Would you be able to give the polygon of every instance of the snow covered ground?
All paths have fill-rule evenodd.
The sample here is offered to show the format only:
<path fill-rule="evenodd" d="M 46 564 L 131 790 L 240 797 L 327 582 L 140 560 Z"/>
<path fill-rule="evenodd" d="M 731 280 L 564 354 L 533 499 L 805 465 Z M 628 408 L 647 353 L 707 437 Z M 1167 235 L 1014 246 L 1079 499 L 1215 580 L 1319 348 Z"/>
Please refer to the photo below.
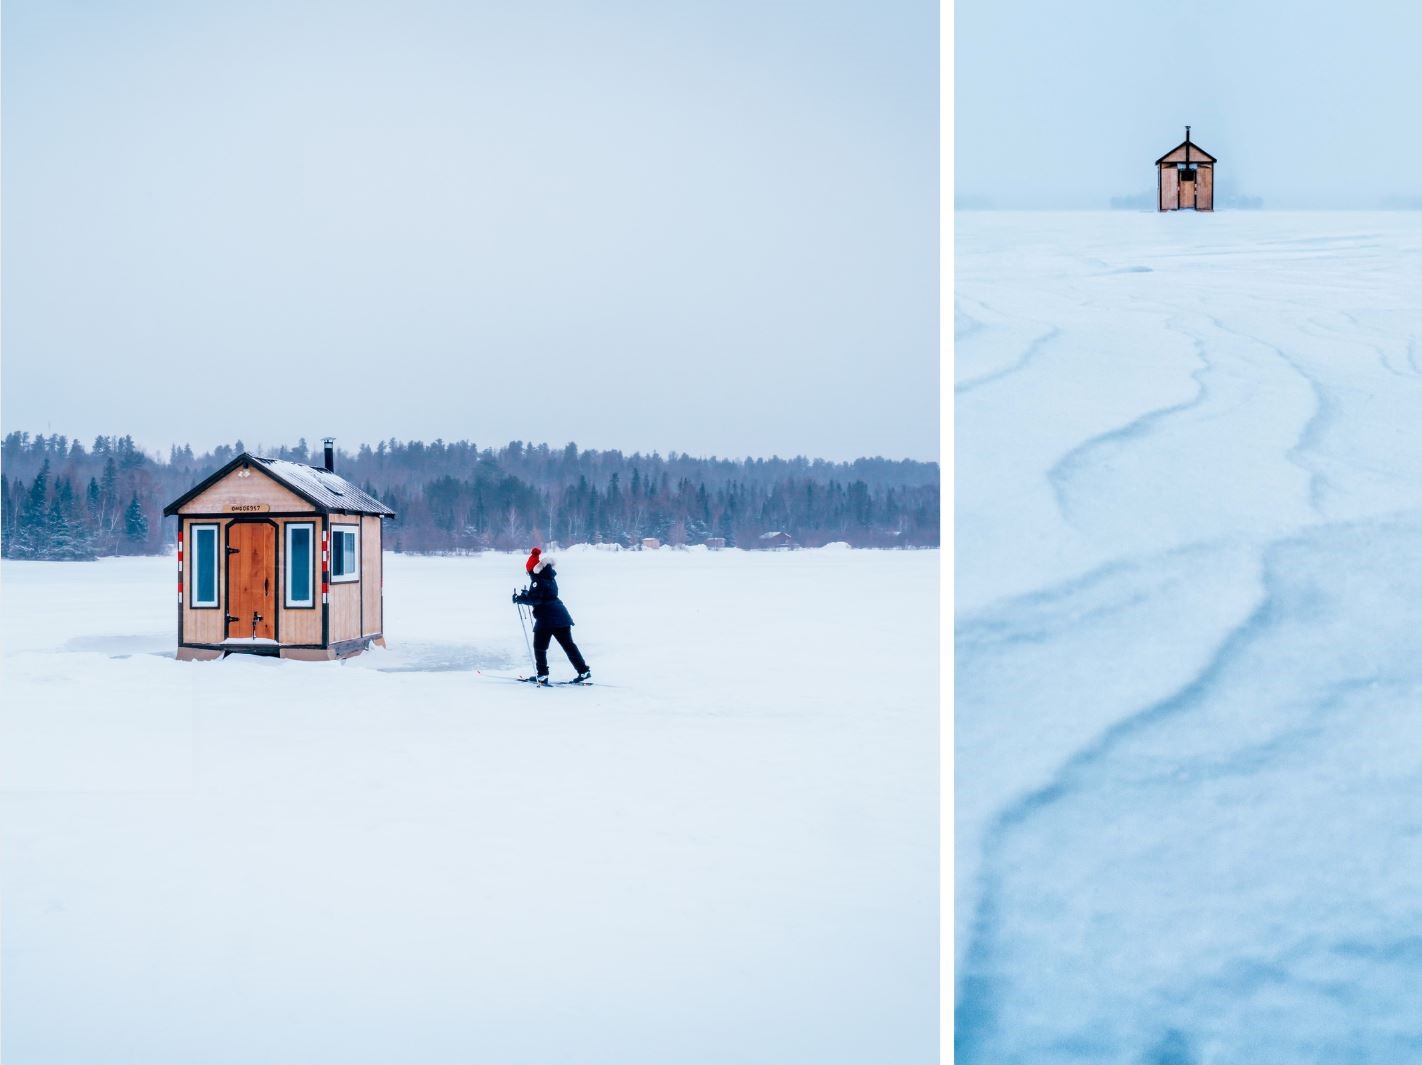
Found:
<path fill-rule="evenodd" d="M 1401 1062 L 1422 1060 L 1422 214 L 1214 214 L 959 214 L 956 238 L 956 876 L 957 1046 L 960 1062 L 1115 1063 Z"/>
<path fill-rule="evenodd" d="M 522 557 L 386 558 L 388 648 L 345 663 L 310 664 L 241 657 L 206 664 L 174 661 L 173 559 L 3 564 L 4 707 L 0 714 L 0 923 L 4 1063 L 381 1062 L 582 1063 L 933 1062 L 938 1018 L 937 553 L 827 550 L 786 553 L 566 553 L 559 581 L 599 687 L 538 690 L 492 677 L 524 670 L 527 655 L 509 594 L 522 576 Z M 553 675 L 572 672 L 554 646 Z"/>

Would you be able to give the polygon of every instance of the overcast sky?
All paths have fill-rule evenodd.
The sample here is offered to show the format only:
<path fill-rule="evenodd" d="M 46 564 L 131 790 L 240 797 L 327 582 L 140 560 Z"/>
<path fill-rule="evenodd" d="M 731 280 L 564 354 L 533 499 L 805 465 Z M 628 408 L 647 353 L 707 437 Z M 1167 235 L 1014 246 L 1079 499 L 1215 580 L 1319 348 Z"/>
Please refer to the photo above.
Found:
<path fill-rule="evenodd" d="M 280 443 L 335 434 L 344 447 L 381 438 L 524 440 L 691 454 L 936 457 L 938 448 L 938 36 L 936 4 L 913 0 L 577 3 L 134 2 L 6 0 L 3 10 L 3 416 L 6 430 L 133 434 L 144 446 Z"/>
<path fill-rule="evenodd" d="M 1422 198 L 1422 5 L 1412 0 L 1191 0 L 1187 4 L 1141 0 L 1082 0 L 1069 4 L 958 0 L 955 21 L 955 197 L 986 197 L 996 206 L 1106 207 L 1112 196 L 1155 192 L 1154 160 L 1181 141 L 1188 123 L 1197 142 L 1220 160 L 1215 175 L 1221 191 L 1262 197 L 1268 207 L 1376 207 L 1389 197 Z"/>

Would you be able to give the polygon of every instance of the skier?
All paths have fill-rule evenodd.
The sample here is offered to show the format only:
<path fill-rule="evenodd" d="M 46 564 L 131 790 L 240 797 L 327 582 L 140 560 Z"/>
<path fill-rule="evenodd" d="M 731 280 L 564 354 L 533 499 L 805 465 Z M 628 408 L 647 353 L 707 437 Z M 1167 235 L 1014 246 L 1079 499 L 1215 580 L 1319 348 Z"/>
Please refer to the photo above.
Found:
<path fill-rule="evenodd" d="M 549 682 L 548 674 L 547 651 L 552 639 L 557 639 L 577 673 L 574 683 L 587 683 L 590 679 L 590 669 L 573 640 L 571 634 L 572 618 L 559 597 L 553 558 L 540 558 L 541 549 L 534 546 L 526 563 L 526 570 L 532 582 L 529 588 L 513 597 L 515 602 L 531 606 L 534 619 L 534 648 L 537 684 L 546 686 Z"/>

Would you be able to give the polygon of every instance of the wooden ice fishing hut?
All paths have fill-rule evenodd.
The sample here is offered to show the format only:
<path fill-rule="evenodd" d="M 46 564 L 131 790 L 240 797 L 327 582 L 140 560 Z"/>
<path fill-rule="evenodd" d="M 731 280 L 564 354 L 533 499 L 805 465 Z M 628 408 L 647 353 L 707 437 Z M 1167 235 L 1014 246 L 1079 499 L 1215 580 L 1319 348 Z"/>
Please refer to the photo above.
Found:
<path fill-rule="evenodd" d="M 1217 160 L 1190 140 L 1190 128 L 1187 124 L 1185 140 L 1156 161 L 1158 173 L 1158 211 L 1185 209 L 1213 211 L 1213 167 Z"/>
<path fill-rule="evenodd" d="M 334 441 L 327 439 L 322 467 L 242 453 L 164 508 L 163 514 L 178 516 L 178 659 L 210 659 L 237 652 L 313 660 L 342 658 L 365 650 L 373 642 L 383 646 L 382 520 L 395 512 L 334 472 Z"/>

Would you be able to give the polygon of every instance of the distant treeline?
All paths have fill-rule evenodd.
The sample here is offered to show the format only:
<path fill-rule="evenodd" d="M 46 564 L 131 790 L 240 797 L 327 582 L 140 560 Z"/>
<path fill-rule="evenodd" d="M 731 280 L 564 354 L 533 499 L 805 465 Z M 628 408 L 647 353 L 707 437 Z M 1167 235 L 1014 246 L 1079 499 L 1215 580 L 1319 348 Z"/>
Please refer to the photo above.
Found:
<path fill-rule="evenodd" d="M 335 471 L 395 509 L 398 517 L 387 521 L 386 544 L 398 552 L 435 552 L 521 549 L 538 542 L 635 544 L 648 536 L 678 546 L 722 537 L 728 546 L 755 548 L 775 542 L 769 534 L 786 533 L 801 547 L 843 541 L 858 547 L 938 546 L 939 542 L 939 465 L 868 457 L 844 464 L 805 459 L 724 459 L 561 448 L 513 442 L 493 450 L 465 442 L 390 440 L 337 453 Z M 100 555 L 160 553 L 175 543 L 176 520 L 161 518 L 162 507 L 247 448 L 241 441 L 200 454 L 174 444 L 165 463 L 137 449 L 131 437 L 100 436 L 90 444 L 58 435 L 11 432 L 3 440 L 0 548 L 6 558 L 91 559 Z M 322 452 L 301 439 L 293 446 L 259 450 L 266 456 L 321 466 Z"/>

